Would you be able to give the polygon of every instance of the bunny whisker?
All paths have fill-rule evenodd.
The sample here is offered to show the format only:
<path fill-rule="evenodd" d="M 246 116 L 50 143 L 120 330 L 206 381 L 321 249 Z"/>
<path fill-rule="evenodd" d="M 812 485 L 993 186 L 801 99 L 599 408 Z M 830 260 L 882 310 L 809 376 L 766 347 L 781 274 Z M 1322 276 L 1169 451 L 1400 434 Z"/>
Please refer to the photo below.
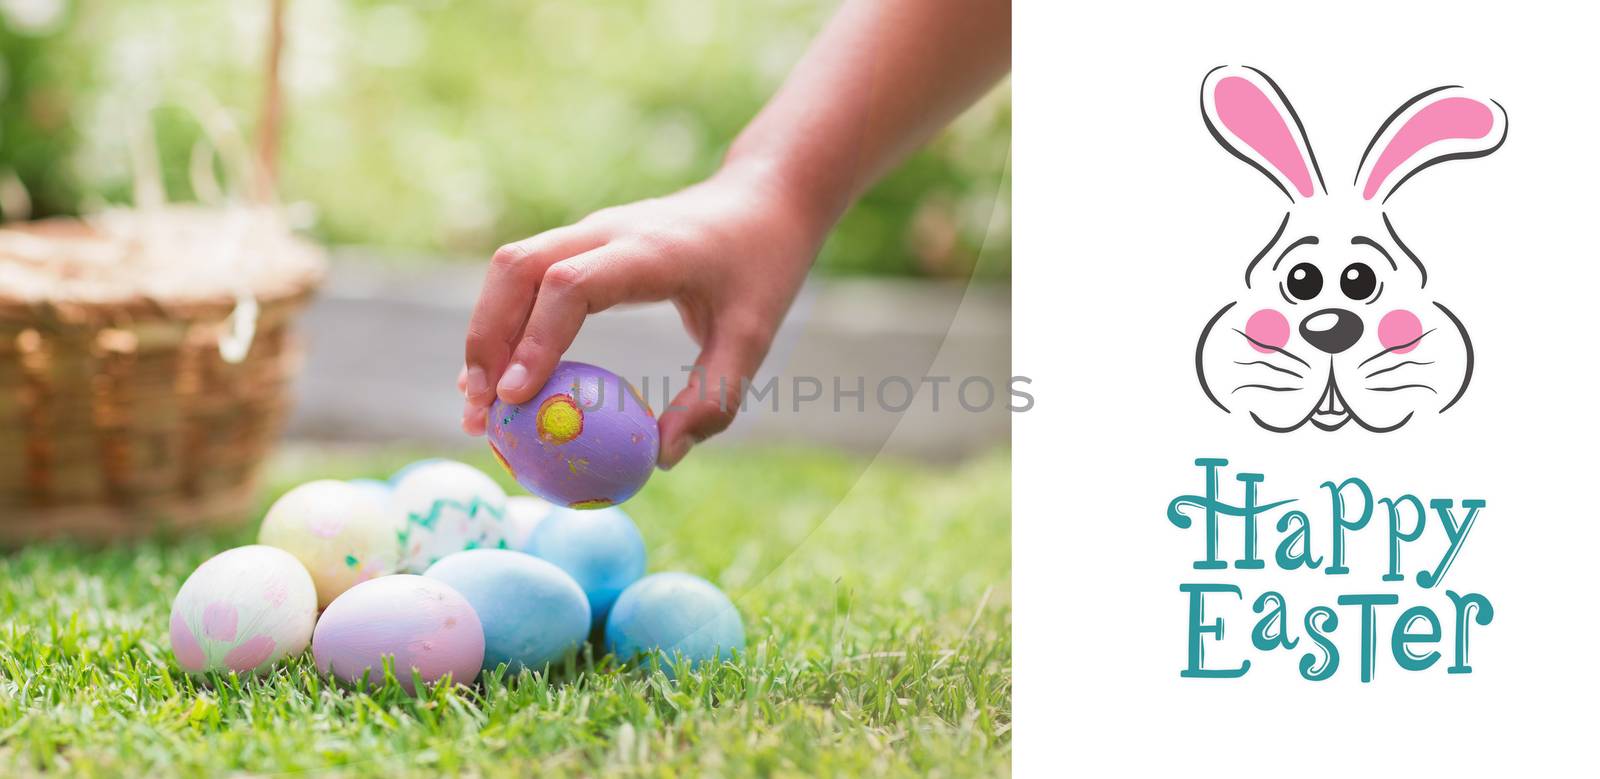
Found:
<path fill-rule="evenodd" d="M 1246 384 L 1235 387 L 1230 394 L 1236 393 L 1241 390 L 1246 389 L 1260 389 L 1275 392 L 1300 391 L 1301 387 L 1281 387 L 1258 384 Z"/>
<path fill-rule="evenodd" d="M 1263 360 L 1249 361 L 1236 361 L 1234 363 L 1241 366 L 1256 365 L 1261 365 L 1275 371 L 1299 378 L 1304 378 L 1302 374 L 1296 372 L 1273 364 Z"/>
<path fill-rule="evenodd" d="M 1390 367 L 1378 370 L 1366 376 L 1365 379 L 1371 379 L 1379 375 L 1393 371 L 1405 366 L 1410 365 L 1426 366 L 1434 364 L 1433 361 L 1417 361 L 1407 360 Z"/>
<path fill-rule="evenodd" d="M 1409 342 L 1390 347 L 1385 349 L 1361 362 L 1357 367 L 1360 368 L 1373 361 L 1387 354 L 1399 351 L 1407 350 L 1415 346 L 1424 338 L 1436 330 L 1430 329 Z"/>
<path fill-rule="evenodd" d="M 1431 386 L 1420 384 L 1408 384 L 1391 387 L 1374 387 L 1369 389 L 1376 392 L 1391 392 L 1417 388 L 1425 389 L 1437 395 L 1437 390 Z"/>
<path fill-rule="evenodd" d="M 1232 330 L 1237 333 L 1259 349 L 1274 352 L 1280 353 L 1299 363 L 1309 369 L 1311 366 L 1304 360 L 1283 348 L 1263 343 L 1252 338 L 1236 328 Z"/>

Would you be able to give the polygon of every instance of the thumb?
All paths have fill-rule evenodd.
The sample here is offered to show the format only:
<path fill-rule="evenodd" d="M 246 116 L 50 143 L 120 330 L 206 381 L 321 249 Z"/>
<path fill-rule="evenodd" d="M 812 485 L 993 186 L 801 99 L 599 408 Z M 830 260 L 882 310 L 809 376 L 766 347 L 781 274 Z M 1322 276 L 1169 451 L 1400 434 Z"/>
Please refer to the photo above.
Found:
<path fill-rule="evenodd" d="M 665 471 L 678 464 L 694 445 L 726 429 L 735 418 L 746 387 L 765 354 L 764 339 L 742 337 L 715 339 L 703 350 L 692 369 L 688 386 L 676 395 L 659 419 L 661 443 L 658 465 Z"/>

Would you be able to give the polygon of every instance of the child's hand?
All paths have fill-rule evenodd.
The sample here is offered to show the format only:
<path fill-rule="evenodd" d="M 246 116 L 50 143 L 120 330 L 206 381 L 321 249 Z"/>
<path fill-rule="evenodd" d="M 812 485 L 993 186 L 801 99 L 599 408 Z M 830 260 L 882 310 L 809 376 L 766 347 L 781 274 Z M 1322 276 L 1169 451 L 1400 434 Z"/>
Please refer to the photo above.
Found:
<path fill-rule="evenodd" d="M 539 391 L 589 315 L 622 303 L 670 300 L 677 306 L 688 332 L 702 348 L 689 384 L 660 416 L 660 466 L 670 469 L 695 443 L 726 428 L 733 419 L 744 385 L 763 361 L 776 331 L 820 245 L 826 225 L 780 187 L 775 176 L 731 166 L 710 179 L 669 196 L 601 210 L 572 225 L 553 229 L 501 248 L 494 255 L 471 320 L 466 343 L 466 365 L 458 381 L 466 400 L 462 426 L 471 435 L 485 432 L 485 411 L 497 395 L 510 404 L 528 401 Z M 727 386 L 725 405 L 719 398 L 719 386 Z"/>
<path fill-rule="evenodd" d="M 660 416 L 662 468 L 677 464 L 694 443 L 728 427 L 747 380 L 756 371 L 827 230 L 869 184 L 984 92 L 1010 68 L 1010 0 L 929 4 L 922 0 L 847 0 L 777 93 L 731 145 L 723 169 L 713 178 L 670 196 L 603 210 L 577 223 L 534 236 L 496 251 L 468 330 L 465 367 L 458 381 L 467 400 L 462 427 L 474 435 L 484 432 L 486 410 L 497 395 L 508 402 L 525 402 L 538 392 L 588 315 L 620 303 L 673 300 L 701 351 L 689 384 Z"/>

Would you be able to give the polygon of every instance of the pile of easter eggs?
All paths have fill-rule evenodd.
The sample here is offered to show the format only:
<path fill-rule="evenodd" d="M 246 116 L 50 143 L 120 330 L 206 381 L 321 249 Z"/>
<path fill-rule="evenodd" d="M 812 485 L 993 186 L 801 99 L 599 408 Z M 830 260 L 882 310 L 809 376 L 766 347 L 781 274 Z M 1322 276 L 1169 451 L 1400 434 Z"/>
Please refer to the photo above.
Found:
<path fill-rule="evenodd" d="M 618 377 L 595 367 L 563 362 L 549 385 L 528 404 L 492 408 L 490 446 L 519 482 L 542 495 L 510 497 L 489 477 L 466 463 L 437 459 L 408 464 L 388 480 L 312 481 L 292 489 L 273 504 L 262 520 L 257 544 L 228 550 L 204 562 L 185 580 L 172 605 L 169 636 L 179 665 L 188 672 L 256 672 L 310 647 L 318 670 L 350 684 L 381 685 L 389 659 L 396 683 L 413 693 L 416 681 L 468 683 L 489 668 L 542 670 L 563 660 L 596 634 L 606 650 L 626 659 L 656 655 L 666 664 L 680 658 L 694 664 L 729 657 L 745 643 L 742 620 L 728 597 L 704 579 L 681 573 L 646 574 L 646 549 L 636 525 L 616 504 L 635 494 L 655 465 L 656 429 L 649 407 Z"/>

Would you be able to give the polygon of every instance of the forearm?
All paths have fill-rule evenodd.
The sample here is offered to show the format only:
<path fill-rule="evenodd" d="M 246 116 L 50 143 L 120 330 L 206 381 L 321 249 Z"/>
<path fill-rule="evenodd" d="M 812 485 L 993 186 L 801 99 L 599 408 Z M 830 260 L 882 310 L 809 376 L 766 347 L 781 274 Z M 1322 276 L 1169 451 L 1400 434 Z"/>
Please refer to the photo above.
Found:
<path fill-rule="evenodd" d="M 757 172 L 801 208 L 819 231 L 826 231 L 863 191 L 985 92 L 1010 69 L 1010 4 L 1008 0 L 846 0 L 780 89 L 731 146 L 726 163 L 728 171 Z"/>

